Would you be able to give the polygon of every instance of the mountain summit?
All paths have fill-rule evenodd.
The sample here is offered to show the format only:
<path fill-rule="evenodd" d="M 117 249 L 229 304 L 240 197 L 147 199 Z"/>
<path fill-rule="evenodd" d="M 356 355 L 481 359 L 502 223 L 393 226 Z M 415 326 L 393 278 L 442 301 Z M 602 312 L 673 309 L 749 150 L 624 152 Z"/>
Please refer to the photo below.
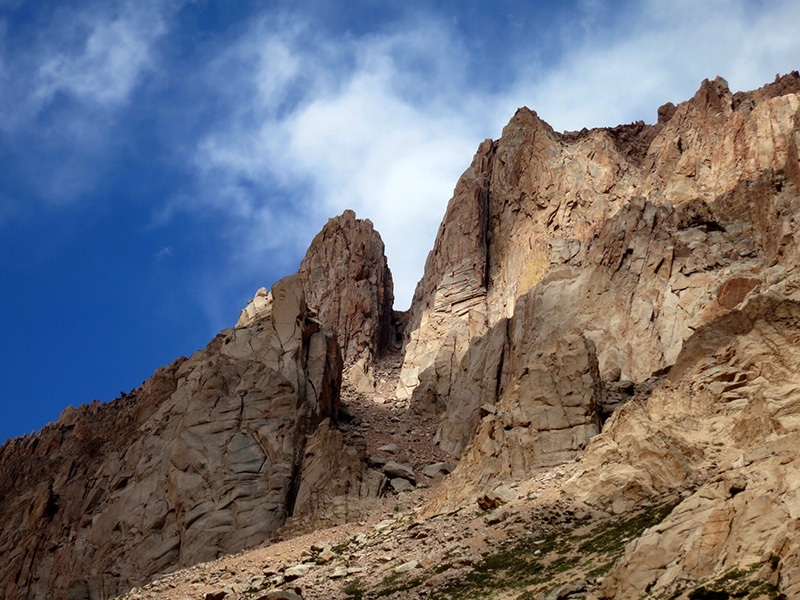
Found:
<path fill-rule="evenodd" d="M 57 423 L 0 447 L 0 591 L 5 598 L 107 599 L 128 592 L 127 598 L 510 598 L 551 600 L 657 598 L 790 598 L 800 596 L 800 263 L 800 74 L 794 71 L 755 91 L 732 93 L 724 79 L 704 80 L 692 99 L 658 108 L 658 122 L 558 133 L 527 108 L 518 109 L 499 140 L 485 140 L 455 188 L 408 313 L 394 313 L 392 280 L 379 234 L 350 210 L 326 223 L 295 274 L 257 292 L 234 328 L 223 331 L 203 350 L 161 369 L 139 389 L 112 402 L 65 409 Z"/>

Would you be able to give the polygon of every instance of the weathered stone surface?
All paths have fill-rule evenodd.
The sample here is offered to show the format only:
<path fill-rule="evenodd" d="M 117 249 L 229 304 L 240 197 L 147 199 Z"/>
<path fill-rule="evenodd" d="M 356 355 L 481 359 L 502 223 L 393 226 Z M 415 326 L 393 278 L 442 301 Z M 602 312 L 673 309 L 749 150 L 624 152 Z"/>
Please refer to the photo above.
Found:
<path fill-rule="evenodd" d="M 544 597 L 544 600 L 566 600 L 581 592 L 585 591 L 588 585 L 587 581 L 582 579 L 565 585 L 559 586 Z"/>
<path fill-rule="evenodd" d="M 492 490 L 479 497 L 477 501 L 479 506 L 483 510 L 493 510 L 516 499 L 517 497 L 517 493 L 513 488 L 503 485 Z"/>
<path fill-rule="evenodd" d="M 290 590 L 274 590 L 267 593 L 263 598 L 263 600 L 303 600 L 301 596 L 295 592 Z"/>
<path fill-rule="evenodd" d="M 313 563 L 301 563 L 285 570 L 284 576 L 287 581 L 291 581 L 298 578 L 303 577 L 308 574 L 317 566 Z"/>
<path fill-rule="evenodd" d="M 309 304 L 316 310 L 319 321 L 335 330 L 347 369 L 346 375 L 357 389 L 365 392 L 374 391 L 373 359 L 394 343 L 393 310 L 393 281 L 384 253 L 383 242 L 370 221 L 358 219 L 352 210 L 347 210 L 338 217 L 330 219 L 312 242 L 300 266 L 300 274 Z"/>
<path fill-rule="evenodd" d="M 298 275 L 301 281 L 305 299 L 310 307 L 310 316 L 335 332 L 346 366 L 345 377 L 361 394 L 375 391 L 374 359 L 395 344 L 395 316 L 393 310 L 393 282 L 384 252 L 384 246 L 379 234 L 369 220 L 357 219 L 353 210 L 345 210 L 342 215 L 330 219 L 312 242 L 301 264 Z M 237 327 L 251 324 L 269 315 L 273 310 L 273 298 L 277 292 L 261 288 L 243 310 L 237 323 Z M 291 330 L 292 323 L 281 321 L 278 315 L 278 321 Z"/>
<path fill-rule="evenodd" d="M 241 312 L 238 320 L 235 326 L 240 327 L 249 325 L 260 319 L 269 315 L 272 307 L 272 294 L 265 288 L 259 288 L 253 299 L 249 301 L 245 308 Z"/>
<path fill-rule="evenodd" d="M 493 155 L 493 142 L 487 139 L 481 145 L 470 167 L 459 180 L 436 238 L 435 245 L 426 262 L 425 275 L 418 285 L 414 295 L 407 332 L 405 359 L 397 394 L 398 398 L 409 398 L 419 383 L 422 372 L 438 369 L 439 378 L 444 382 L 449 382 L 448 362 L 437 364 L 437 357 L 441 354 L 447 359 L 454 357 L 457 361 L 466 350 L 470 339 L 485 332 L 487 327 L 485 302 L 486 224 L 488 205 L 488 187 Z M 435 378 L 430 378 L 435 388 Z M 440 390 L 445 395 L 449 389 Z"/>
<path fill-rule="evenodd" d="M 433 478 L 446 475 L 450 473 L 454 470 L 455 466 L 453 464 L 446 462 L 439 462 L 426 466 L 422 471 L 422 473 L 427 476 Z"/>
<path fill-rule="evenodd" d="M 796 461 L 800 432 L 800 382 L 797 367 L 800 362 L 800 296 L 796 282 L 788 293 L 785 287 L 747 302 L 744 307 L 712 321 L 688 339 L 667 381 L 653 392 L 647 403 L 630 403 L 613 416 L 604 432 L 592 441 L 581 460 L 581 467 L 564 488 L 567 492 L 599 508 L 620 512 L 683 490 L 685 498 L 662 523 L 628 544 L 624 556 L 603 582 L 603 598 L 642 597 L 646 592 L 670 596 L 688 583 L 712 579 L 736 569 L 760 568 L 758 578 L 776 585 L 787 598 L 800 594 L 800 544 L 796 526 L 800 494 L 800 474 Z"/>
<path fill-rule="evenodd" d="M 5 559 L 0 567 L 0 595 L 10 597 L 51 598 L 106 598 L 144 582 L 152 574 L 214 558 L 269 540 L 290 512 L 306 440 L 321 420 L 335 418 L 342 365 L 334 337 L 307 318 L 300 279 L 294 275 L 275 284 L 271 318 L 220 333 L 205 349 L 158 372 L 137 391 L 110 404 L 88 406 L 64 414 L 63 422 L 49 426 L 36 436 L 8 441 L 0 452 L 2 475 L 0 549 Z"/>
<path fill-rule="evenodd" d="M 419 567 L 419 561 L 413 560 L 404 563 L 394 568 L 395 573 L 405 573 L 413 570 Z"/>
<path fill-rule="evenodd" d="M 410 491 L 414 489 L 414 484 L 407 479 L 398 477 L 389 479 L 389 483 L 393 491 L 400 493 Z"/>
<path fill-rule="evenodd" d="M 694 98 L 675 107 L 655 125 L 634 124 L 607 129 L 558 134 L 527 109 L 520 109 L 497 142 L 484 142 L 456 188 L 412 304 L 398 396 L 411 398 L 414 409 L 443 415 L 439 438 L 442 448 L 458 456 L 469 442 L 480 419 L 480 407 L 495 405 L 514 376 L 503 359 L 518 354 L 512 340 L 537 339 L 541 344 L 577 330 L 595 343 L 602 380 L 624 379 L 640 383 L 673 365 L 686 339 L 701 326 L 740 304 L 748 294 L 758 292 L 796 261 L 800 236 L 794 223 L 798 221 L 800 77 L 793 73 L 755 92 L 731 94 L 724 80 L 705 81 Z"/>
<path fill-rule="evenodd" d="M 544 349 L 521 352 L 512 368 L 515 375 L 496 406 L 496 413 L 484 417 L 455 470 L 437 491 L 430 505 L 433 511 L 461 506 L 493 489 L 504 480 L 521 479 L 544 467 L 556 465 L 579 456 L 590 439 L 599 433 L 598 397 L 602 392 L 593 343 L 576 334 L 570 334 Z"/>
<path fill-rule="evenodd" d="M 410 465 L 398 463 L 394 461 L 388 461 L 383 467 L 383 471 L 389 478 L 402 478 L 407 480 L 412 483 L 416 483 L 416 478 L 413 469 Z"/>
<path fill-rule="evenodd" d="M 366 450 L 363 439 L 348 439 L 327 419 L 321 423 L 309 438 L 306 446 L 299 478 L 299 485 L 291 519 L 287 521 L 290 525 L 307 530 L 335 525 L 355 520 L 368 512 L 386 489 L 388 479 L 378 471 L 367 468 Z"/>

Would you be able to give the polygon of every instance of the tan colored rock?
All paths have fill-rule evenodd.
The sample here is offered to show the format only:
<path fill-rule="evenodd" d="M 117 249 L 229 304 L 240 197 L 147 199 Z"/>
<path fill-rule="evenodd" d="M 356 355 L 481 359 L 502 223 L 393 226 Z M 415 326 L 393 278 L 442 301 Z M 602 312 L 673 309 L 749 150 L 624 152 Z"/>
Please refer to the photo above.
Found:
<path fill-rule="evenodd" d="M 415 484 L 416 482 L 416 477 L 412 467 L 407 464 L 403 464 L 393 461 L 389 461 L 382 468 L 383 472 L 390 478 L 401 478 Z"/>
<path fill-rule="evenodd" d="M 372 362 L 367 356 L 363 356 L 354 362 L 346 372 L 346 376 L 357 392 L 365 394 L 371 393 L 375 391 L 375 378 L 373 370 Z"/>
<path fill-rule="evenodd" d="M 383 242 L 370 221 L 358 219 L 352 210 L 346 210 L 342 215 L 330 219 L 312 242 L 302 262 L 298 273 L 305 298 L 310 306 L 309 316 L 334 330 L 346 365 L 345 377 L 360 393 L 370 393 L 375 391 L 374 359 L 395 344 L 395 317 L 393 311 L 393 282 L 384 252 Z M 237 327 L 251 324 L 273 313 L 273 297 L 279 292 L 273 287 L 271 293 L 261 287 L 240 314 Z M 278 315 L 277 322 L 287 330 L 283 335 L 289 335 L 293 327 L 292 323 Z"/>
<path fill-rule="evenodd" d="M 375 389 L 373 360 L 394 342 L 393 310 L 393 283 L 384 252 L 383 242 L 370 221 L 358 219 L 352 210 L 347 210 L 338 217 L 330 219 L 312 242 L 301 264 L 299 273 L 309 303 L 317 312 L 318 321 L 335 330 L 345 363 L 349 366 L 346 375 L 358 391 L 371 392 Z"/>
<path fill-rule="evenodd" d="M 750 293 L 766 288 L 767 279 L 797 261 L 797 193 L 800 177 L 798 142 L 800 77 L 793 73 L 755 92 L 731 94 L 723 80 L 705 81 L 694 98 L 667 111 L 657 125 L 634 124 L 607 129 L 558 134 L 527 109 L 520 109 L 496 142 L 484 142 L 457 186 L 412 304 L 398 397 L 410 397 L 415 410 L 442 415 L 439 439 L 442 448 L 458 456 L 469 442 L 480 419 L 480 407 L 495 405 L 514 376 L 503 359 L 518 352 L 512 340 L 530 339 L 540 344 L 578 330 L 594 342 L 602 379 L 642 382 L 672 365 L 692 332 L 738 305 Z"/>
<path fill-rule="evenodd" d="M 748 571 L 755 566 L 759 579 L 773 583 L 788 598 L 800 591 L 800 548 L 796 528 L 800 481 L 796 458 L 800 432 L 800 381 L 796 367 L 800 360 L 800 293 L 789 299 L 775 293 L 748 300 L 742 308 L 710 322 L 687 341 L 668 379 L 645 403 L 630 403 L 613 416 L 602 434 L 593 439 L 581 460 L 581 466 L 564 488 L 568 493 L 596 507 L 622 512 L 686 489 L 686 497 L 663 522 L 627 545 L 625 555 L 603 581 L 603 598 L 642 597 L 646 592 L 668 596 L 691 587 L 689 583 L 716 579 L 735 569 Z"/>
<path fill-rule="evenodd" d="M 397 398 L 410 398 L 420 381 L 430 381 L 437 393 L 448 394 L 451 358 L 458 361 L 467 349 L 470 339 L 485 333 L 487 326 L 485 294 L 486 224 L 488 213 L 488 187 L 494 150 L 492 140 L 486 140 L 480 146 L 471 166 L 460 179 L 439 230 L 434 247 L 426 260 L 425 275 L 417 286 L 410 311 L 403 369 L 397 391 Z M 440 355 L 444 357 L 444 361 L 436 363 Z M 440 379 L 444 388 L 437 388 Z"/>
<path fill-rule="evenodd" d="M 272 302 L 272 296 L 266 288 L 261 287 L 256 293 L 253 299 L 249 301 L 245 308 L 241 312 L 238 320 L 236 324 L 237 327 L 245 326 L 249 325 L 258 320 L 267 316 L 271 312 Z"/>
<path fill-rule="evenodd" d="M 295 592 L 290 590 L 274 590 L 267 593 L 263 598 L 263 600 L 302 600 L 301 596 Z"/>
<path fill-rule="evenodd" d="M 598 396 L 602 393 L 593 344 L 579 335 L 573 334 L 564 337 L 549 347 L 520 357 L 512 383 L 499 400 L 495 414 L 484 417 L 472 441 L 465 451 L 457 467 L 433 497 L 428 510 L 434 512 L 462 506 L 494 489 L 504 481 L 526 478 L 538 470 L 565 462 L 579 456 L 590 439 L 599 433 Z"/>
<path fill-rule="evenodd" d="M 307 440 L 319 422 L 336 416 L 342 362 L 333 336 L 307 320 L 301 282 L 295 275 L 274 284 L 271 317 L 220 333 L 205 349 L 158 372 L 138 390 L 112 403 L 84 407 L 31 438 L 9 441 L 0 452 L 3 489 L 17 491 L 0 495 L 4 518 L 0 523 L 0 550 L 5 558 L 0 573 L 0 596 L 57 597 L 109 597 L 142 583 L 157 573 L 207 560 L 267 541 L 286 520 Z M 46 460 L 36 459 L 36 452 L 45 452 Z M 44 546 L 53 549 L 45 553 L 35 551 Z"/>
<path fill-rule="evenodd" d="M 344 435 L 328 420 L 322 422 L 309 439 L 305 449 L 296 499 L 292 509 L 292 523 L 296 528 L 301 520 L 307 530 L 316 526 L 328 526 L 352 521 L 366 513 L 385 490 L 387 483 L 386 478 L 379 472 L 366 468 L 366 450 L 363 440 L 345 440 Z"/>
<path fill-rule="evenodd" d="M 501 485 L 478 498 L 477 502 L 479 507 L 483 510 L 492 510 L 504 505 L 516 499 L 518 495 L 514 489 L 506 485 Z"/>

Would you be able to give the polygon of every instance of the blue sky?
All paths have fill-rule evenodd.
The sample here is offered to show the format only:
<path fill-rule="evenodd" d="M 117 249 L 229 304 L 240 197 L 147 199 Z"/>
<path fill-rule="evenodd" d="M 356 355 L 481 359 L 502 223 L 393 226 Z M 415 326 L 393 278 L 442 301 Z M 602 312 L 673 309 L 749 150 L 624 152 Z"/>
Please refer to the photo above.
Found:
<path fill-rule="evenodd" d="M 398 308 L 406 308 L 455 182 L 483 138 L 496 138 L 517 107 L 529 105 L 558 130 L 655 120 L 657 106 L 690 98 L 702 79 L 723 75 L 734 90 L 754 88 L 800 66 L 800 4 L 793 0 L 492 1 L 299 0 L 247 1 L 116 0 L 60 2 L 0 0 L 0 377 L 0 440 L 39 429 L 68 405 L 110 399 L 141 384 L 159 366 L 204 346 L 220 329 L 232 325 L 254 291 L 296 270 L 307 245 L 326 220 L 348 208 L 373 221 L 383 236 L 397 288 Z"/>

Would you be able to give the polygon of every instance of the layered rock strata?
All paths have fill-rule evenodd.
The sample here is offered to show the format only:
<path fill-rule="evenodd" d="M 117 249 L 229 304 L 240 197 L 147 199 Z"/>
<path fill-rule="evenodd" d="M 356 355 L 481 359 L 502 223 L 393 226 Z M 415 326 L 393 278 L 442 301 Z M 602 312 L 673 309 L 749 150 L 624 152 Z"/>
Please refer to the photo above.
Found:
<path fill-rule="evenodd" d="M 308 316 L 301 278 L 295 275 L 275 283 L 270 315 L 249 326 L 222 331 L 206 348 L 158 372 L 136 392 L 112 403 L 65 411 L 60 420 L 33 436 L 8 441 L 1 450 L 0 547 L 4 560 L 0 570 L 0 595 L 9 598 L 109 598 L 159 573 L 231 553 L 269 540 L 292 512 L 303 485 L 301 479 L 307 438 L 337 418 L 342 363 L 335 337 Z"/>

